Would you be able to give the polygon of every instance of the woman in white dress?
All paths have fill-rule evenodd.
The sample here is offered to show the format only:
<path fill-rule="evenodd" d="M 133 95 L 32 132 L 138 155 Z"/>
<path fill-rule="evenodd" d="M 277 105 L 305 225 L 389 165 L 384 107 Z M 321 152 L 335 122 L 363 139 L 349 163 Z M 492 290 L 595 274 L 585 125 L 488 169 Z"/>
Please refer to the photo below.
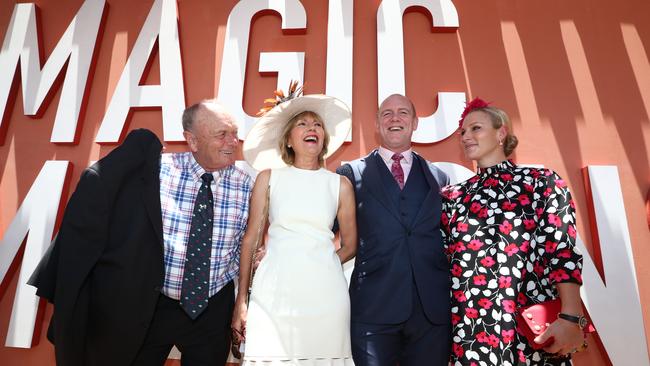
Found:
<path fill-rule="evenodd" d="M 354 191 L 349 179 L 324 169 L 324 159 L 342 144 L 351 127 L 350 112 L 347 106 L 337 99 L 322 95 L 307 95 L 294 98 L 279 98 L 279 103 L 264 115 L 249 133 L 243 145 L 244 157 L 250 165 L 261 171 L 258 175 L 252 192 L 248 226 L 242 242 L 240 265 L 239 292 L 236 299 L 232 325 L 235 341 L 245 339 L 246 346 L 243 365 L 292 365 L 347 366 L 353 365 L 350 347 L 349 325 L 350 309 L 347 285 L 341 265 L 355 255 L 357 242 Z M 269 187 L 266 253 L 255 273 L 249 304 L 246 304 L 246 289 L 249 283 L 252 254 L 260 226 L 265 224 L 264 208 Z M 341 242 L 341 248 L 336 251 L 332 227 L 335 219 L 338 219 Z"/>

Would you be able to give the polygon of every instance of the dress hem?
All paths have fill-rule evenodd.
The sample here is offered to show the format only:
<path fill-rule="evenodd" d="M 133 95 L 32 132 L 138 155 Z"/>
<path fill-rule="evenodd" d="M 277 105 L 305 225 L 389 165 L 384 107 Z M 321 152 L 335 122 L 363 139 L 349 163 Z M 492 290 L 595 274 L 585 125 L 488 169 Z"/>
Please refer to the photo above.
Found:
<path fill-rule="evenodd" d="M 284 357 L 245 357 L 240 366 L 273 366 L 277 365 L 281 366 L 294 365 L 335 366 L 355 366 L 352 357 L 340 357 L 336 358 L 332 357 L 307 357 L 303 358 L 299 357 L 294 358 Z"/>

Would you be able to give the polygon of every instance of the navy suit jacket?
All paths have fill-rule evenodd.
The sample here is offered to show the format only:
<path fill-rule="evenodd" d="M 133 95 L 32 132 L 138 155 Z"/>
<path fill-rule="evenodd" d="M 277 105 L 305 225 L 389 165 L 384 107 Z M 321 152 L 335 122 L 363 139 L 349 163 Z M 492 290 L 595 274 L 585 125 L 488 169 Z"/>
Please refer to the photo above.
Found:
<path fill-rule="evenodd" d="M 429 191 L 425 193 L 417 214 L 411 222 L 404 221 L 394 200 L 388 196 L 389 192 L 381 176 L 388 170 L 376 149 L 367 156 L 340 167 L 337 172 L 349 178 L 355 189 L 359 243 L 350 284 L 351 312 L 352 321 L 373 324 L 395 324 L 407 321 L 412 311 L 413 291 L 415 286 L 427 318 L 434 324 L 450 324 L 450 281 L 448 260 L 444 252 L 440 228 L 441 204 L 440 187 L 448 183 L 447 176 L 414 152 L 413 169 L 420 165 L 429 186 Z"/>

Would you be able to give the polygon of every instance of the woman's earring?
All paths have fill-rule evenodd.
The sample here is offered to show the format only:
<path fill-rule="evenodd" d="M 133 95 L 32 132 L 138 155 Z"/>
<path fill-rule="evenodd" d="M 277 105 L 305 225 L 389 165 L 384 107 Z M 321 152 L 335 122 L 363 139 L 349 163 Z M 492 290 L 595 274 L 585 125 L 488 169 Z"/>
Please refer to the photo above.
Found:
<path fill-rule="evenodd" d="M 291 148 L 293 147 L 289 144 L 287 144 L 287 148 Z"/>
<path fill-rule="evenodd" d="M 499 145 L 502 146 L 503 145 L 503 141 L 501 140 L 499 140 Z"/>

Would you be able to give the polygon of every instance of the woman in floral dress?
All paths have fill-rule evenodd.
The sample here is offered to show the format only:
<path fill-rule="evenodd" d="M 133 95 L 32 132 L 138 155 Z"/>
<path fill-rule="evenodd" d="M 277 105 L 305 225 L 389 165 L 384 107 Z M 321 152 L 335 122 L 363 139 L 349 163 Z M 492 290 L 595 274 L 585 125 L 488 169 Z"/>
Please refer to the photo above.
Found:
<path fill-rule="evenodd" d="M 562 302 L 561 312 L 576 317 L 584 316 L 578 291 L 581 281 L 582 256 L 575 246 L 575 207 L 565 182 L 553 170 L 518 166 L 507 158 L 518 144 L 510 123 L 504 112 L 477 98 L 467 105 L 460 122 L 461 144 L 467 158 L 477 162 L 478 174 L 465 182 L 445 188 L 443 192 L 443 212 L 442 216 L 447 252 L 451 260 L 453 341 L 452 360 L 454 365 L 570 365 L 570 354 L 585 347 L 583 333 L 577 323 L 558 318 L 535 341 L 541 344 L 552 338 L 553 343 L 539 350 L 533 349 L 526 338 L 517 331 L 516 310 L 521 307 L 543 302 L 559 297 Z"/>

